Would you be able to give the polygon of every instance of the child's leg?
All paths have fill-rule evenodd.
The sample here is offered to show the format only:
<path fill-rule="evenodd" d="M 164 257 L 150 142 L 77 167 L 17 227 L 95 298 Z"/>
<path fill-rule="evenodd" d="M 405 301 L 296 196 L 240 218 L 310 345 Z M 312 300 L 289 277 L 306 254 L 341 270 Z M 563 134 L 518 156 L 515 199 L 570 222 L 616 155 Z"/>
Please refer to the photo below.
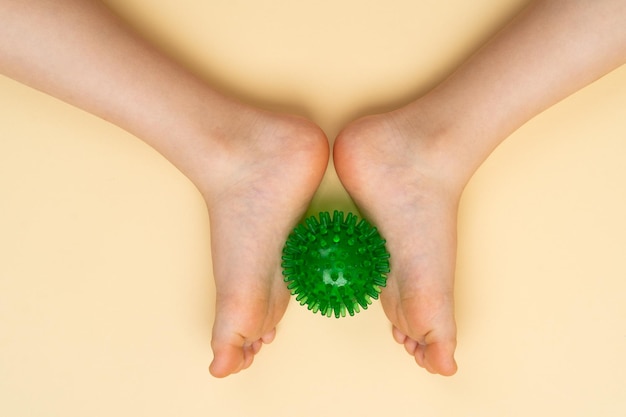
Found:
<path fill-rule="evenodd" d="M 387 289 L 382 294 L 383 307 L 394 326 L 394 337 L 406 347 L 420 365 L 432 372 L 448 375 L 457 371 L 453 355 L 457 343 L 453 309 L 453 283 L 455 267 L 457 205 L 463 188 L 473 173 L 499 143 L 529 119 L 560 100 L 626 62 L 626 2 L 622 0 L 566 1 L 540 0 L 524 12 L 449 78 L 425 96 L 396 111 L 359 120 L 347 127 L 338 137 L 334 151 L 336 167 L 342 181 L 357 203 L 380 227 L 387 239 L 392 258 L 392 272 Z"/>
<path fill-rule="evenodd" d="M 277 323 L 285 311 L 290 296 L 280 276 L 280 255 L 284 238 L 306 209 L 326 169 L 328 154 L 328 143 L 322 131 L 311 123 L 300 118 L 275 115 L 238 103 L 219 94 L 175 63 L 169 60 L 136 35 L 99 2 L 79 0 L 0 0 L 0 72 L 104 118 L 135 134 L 160 152 L 195 183 L 205 198 L 211 219 L 212 250 L 217 293 L 216 316 L 212 344 L 215 356 L 210 370 L 217 376 L 225 376 L 248 366 L 263 342 L 271 341 Z"/>

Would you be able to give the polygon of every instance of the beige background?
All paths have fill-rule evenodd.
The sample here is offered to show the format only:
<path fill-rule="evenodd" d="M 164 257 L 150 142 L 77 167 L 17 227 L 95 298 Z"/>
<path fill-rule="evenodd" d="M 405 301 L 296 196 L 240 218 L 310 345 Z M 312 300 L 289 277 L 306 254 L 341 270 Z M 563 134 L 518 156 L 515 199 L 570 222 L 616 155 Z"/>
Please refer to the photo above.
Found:
<path fill-rule="evenodd" d="M 213 300 L 207 217 L 202 200 L 189 181 L 152 149 L 127 133 L 77 109 L 2 77 L 0 81 L 0 416 L 377 416 L 400 411 L 422 416 L 526 416 L 530 415 L 623 416 L 626 410 L 626 69 L 621 68 L 537 117 L 509 138 L 484 164 L 466 189 L 460 210 L 457 297 L 460 371 L 452 379 L 428 375 L 391 339 L 389 326 L 378 303 L 357 317 L 341 320 L 325 319 L 293 304 L 280 324 L 278 339 L 261 353 L 250 370 L 225 380 L 215 380 L 207 372 Z M 526 4 L 527 0 L 423 1 L 313 0 L 209 0 L 110 0 L 110 4 L 144 34 L 218 87 L 251 103 L 306 115 L 322 126 L 332 140 L 343 124 L 362 114 L 392 108 L 413 99 L 439 81 Z M 311 209 L 353 208 L 331 166 Z"/>

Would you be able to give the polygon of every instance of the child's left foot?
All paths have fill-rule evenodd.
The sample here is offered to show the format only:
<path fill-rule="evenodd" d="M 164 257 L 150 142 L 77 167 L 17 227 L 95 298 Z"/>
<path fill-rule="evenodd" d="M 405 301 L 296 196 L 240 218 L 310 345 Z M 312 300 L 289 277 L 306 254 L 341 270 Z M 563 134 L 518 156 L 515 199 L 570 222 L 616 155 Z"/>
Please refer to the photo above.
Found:
<path fill-rule="evenodd" d="M 272 342 L 275 334 L 275 327 L 285 312 L 290 296 L 282 277 L 280 265 L 282 248 L 289 233 L 304 213 L 319 184 L 326 169 L 328 160 L 328 142 L 323 132 L 311 122 L 297 117 L 277 115 L 250 108 L 239 110 L 232 129 L 221 132 L 227 139 L 222 147 L 215 147 L 210 160 L 205 163 L 206 175 L 194 178 L 206 199 L 210 218 L 212 255 L 216 292 L 216 313 L 212 339 L 214 359 L 209 369 L 214 376 L 223 377 L 247 368 L 264 343 Z"/>

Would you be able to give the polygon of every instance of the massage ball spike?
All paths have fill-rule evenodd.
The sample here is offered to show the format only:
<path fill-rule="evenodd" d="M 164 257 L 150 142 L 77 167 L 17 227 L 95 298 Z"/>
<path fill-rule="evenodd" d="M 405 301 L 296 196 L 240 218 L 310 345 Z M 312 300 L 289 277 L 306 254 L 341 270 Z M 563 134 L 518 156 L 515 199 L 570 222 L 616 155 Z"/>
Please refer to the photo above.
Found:
<path fill-rule="evenodd" d="M 327 212 L 321 212 L 318 217 L 312 216 L 305 219 L 304 223 L 297 226 L 289 236 L 283 249 L 282 262 L 284 280 L 291 293 L 301 305 L 305 305 L 314 313 L 329 317 L 333 315 L 337 318 L 355 314 L 368 307 L 386 285 L 390 256 L 385 246 L 386 241 L 381 237 L 377 229 L 364 219 L 359 220 L 356 215 L 349 213 L 345 217 L 343 212 L 335 210 L 332 216 Z"/>

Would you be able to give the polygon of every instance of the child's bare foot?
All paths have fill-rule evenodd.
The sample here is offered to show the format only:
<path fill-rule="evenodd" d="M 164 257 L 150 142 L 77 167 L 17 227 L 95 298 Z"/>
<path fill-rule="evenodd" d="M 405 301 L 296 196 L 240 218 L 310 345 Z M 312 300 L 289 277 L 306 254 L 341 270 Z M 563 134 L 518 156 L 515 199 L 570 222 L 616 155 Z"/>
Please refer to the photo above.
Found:
<path fill-rule="evenodd" d="M 216 133 L 223 135 L 221 149 L 214 148 L 204 164 L 207 172 L 195 172 L 189 175 L 199 187 L 207 202 L 211 225 L 212 252 L 216 291 L 216 313 L 212 341 L 214 357 L 210 370 L 214 376 L 223 377 L 247 368 L 263 344 L 271 342 L 275 334 L 275 327 L 283 315 L 290 297 L 280 273 L 280 257 L 285 238 L 304 213 L 324 174 L 328 159 L 328 142 L 323 132 L 313 124 L 303 119 L 289 116 L 281 116 L 250 109 L 237 113 L 237 121 Z"/>
<path fill-rule="evenodd" d="M 363 213 L 373 221 L 386 239 L 391 256 L 391 271 L 387 286 L 381 294 L 382 305 L 393 326 L 393 335 L 397 342 L 403 344 L 419 365 L 431 372 L 446 375 L 454 374 L 457 368 L 454 358 L 456 339 L 453 298 L 453 286 L 455 267 L 457 205 L 463 185 L 455 180 L 453 174 L 456 170 L 451 166 L 445 151 L 429 132 L 403 118 L 401 110 L 391 113 L 363 118 L 346 127 L 336 140 L 334 147 L 334 161 L 340 179 Z"/>
<path fill-rule="evenodd" d="M 455 261 L 457 204 L 464 185 L 496 146 L 528 120 L 569 95 L 626 62 L 626 27 L 623 23 L 626 10 L 624 1 L 612 0 L 589 2 L 555 2 L 537 0 L 437 87 L 405 107 L 390 113 L 359 120 L 346 128 L 335 144 L 335 162 L 338 174 L 355 201 L 379 227 L 388 241 L 392 265 L 388 288 L 381 295 L 383 306 L 394 326 L 394 336 L 427 370 L 447 375 L 454 373 L 455 327 L 453 309 L 453 278 Z M 579 28 L 595 27 L 593 34 Z"/>

